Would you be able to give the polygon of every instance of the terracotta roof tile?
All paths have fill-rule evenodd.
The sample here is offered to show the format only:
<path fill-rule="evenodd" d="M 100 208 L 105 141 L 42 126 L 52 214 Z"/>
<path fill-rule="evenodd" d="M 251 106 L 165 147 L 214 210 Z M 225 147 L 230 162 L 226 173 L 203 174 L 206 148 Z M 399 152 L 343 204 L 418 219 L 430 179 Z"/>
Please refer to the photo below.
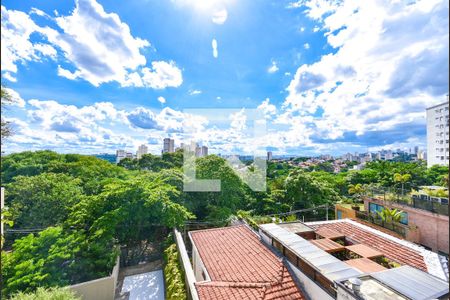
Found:
<path fill-rule="evenodd" d="M 212 281 L 195 283 L 200 299 L 262 299 L 266 300 L 285 299 L 305 299 L 300 291 L 282 260 L 278 257 L 260 241 L 259 237 L 247 227 L 243 225 L 238 226 L 190 232 L 191 238 L 197 249 L 200 257 Z"/>
<path fill-rule="evenodd" d="M 390 259 L 404 265 L 410 265 L 426 272 L 428 271 L 423 256 L 417 251 L 373 233 L 347 222 L 331 222 L 333 223 L 313 224 L 308 225 L 316 229 L 328 228 L 343 233 L 349 239 L 355 243 L 359 243 L 367 245 L 381 252 L 385 256 Z"/>

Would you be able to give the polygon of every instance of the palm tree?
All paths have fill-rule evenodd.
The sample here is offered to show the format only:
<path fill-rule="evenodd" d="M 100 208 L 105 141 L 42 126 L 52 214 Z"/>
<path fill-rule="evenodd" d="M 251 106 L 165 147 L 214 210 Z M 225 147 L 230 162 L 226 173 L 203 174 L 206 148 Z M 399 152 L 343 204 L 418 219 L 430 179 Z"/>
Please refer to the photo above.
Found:
<path fill-rule="evenodd" d="M 384 222 L 393 223 L 399 223 L 402 218 L 403 211 L 401 210 L 395 209 L 383 208 L 382 210 L 377 212 L 377 213 L 381 218 Z"/>
<path fill-rule="evenodd" d="M 402 197 L 404 194 L 404 184 L 411 180 L 411 175 L 407 173 L 405 174 L 395 173 L 394 176 L 394 182 L 402 183 L 401 184 Z"/>
<path fill-rule="evenodd" d="M 364 186 L 362 184 L 358 184 L 354 185 L 352 184 L 350 185 L 349 186 L 348 193 L 352 195 L 354 195 L 354 197 L 360 200 L 364 194 L 366 190 Z"/>

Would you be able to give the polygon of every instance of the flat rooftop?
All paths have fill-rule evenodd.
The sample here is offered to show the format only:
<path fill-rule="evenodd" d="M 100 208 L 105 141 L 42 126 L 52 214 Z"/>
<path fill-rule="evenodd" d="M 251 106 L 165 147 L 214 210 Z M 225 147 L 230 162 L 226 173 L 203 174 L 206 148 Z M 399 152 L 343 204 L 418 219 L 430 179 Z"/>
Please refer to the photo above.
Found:
<path fill-rule="evenodd" d="M 199 282 L 195 284 L 200 300 L 219 299 L 256 299 L 265 300 L 274 299 L 305 299 L 301 291 L 297 286 L 281 258 L 276 255 L 266 246 L 262 242 L 257 234 L 244 225 L 229 227 L 195 231 L 190 232 L 191 239 L 198 252 L 204 266 L 211 280 Z"/>

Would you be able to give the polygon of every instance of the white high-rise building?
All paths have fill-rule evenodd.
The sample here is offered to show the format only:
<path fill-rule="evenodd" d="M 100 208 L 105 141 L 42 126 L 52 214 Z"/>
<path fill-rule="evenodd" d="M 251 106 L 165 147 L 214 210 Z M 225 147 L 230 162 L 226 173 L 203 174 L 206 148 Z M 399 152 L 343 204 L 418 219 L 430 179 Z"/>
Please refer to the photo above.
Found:
<path fill-rule="evenodd" d="M 140 159 L 143 155 L 148 154 L 148 148 L 145 144 L 139 146 L 137 151 L 136 154 L 137 159 Z"/>
<path fill-rule="evenodd" d="M 267 154 L 267 161 L 271 161 L 273 156 L 272 151 L 268 151 Z"/>
<path fill-rule="evenodd" d="M 163 142 L 163 148 L 162 152 L 165 153 L 173 153 L 174 151 L 174 140 L 169 138 L 165 138 Z"/>
<path fill-rule="evenodd" d="M 201 156 L 203 157 L 208 155 L 208 147 L 206 146 L 202 146 L 201 149 Z"/>
<path fill-rule="evenodd" d="M 116 150 L 116 163 L 119 163 L 122 159 L 126 158 L 126 151 L 124 150 Z"/>
<path fill-rule="evenodd" d="M 441 104 L 427 108 L 426 112 L 427 118 L 427 166 L 430 167 L 434 165 L 449 165 L 449 105 L 448 101 Z"/>

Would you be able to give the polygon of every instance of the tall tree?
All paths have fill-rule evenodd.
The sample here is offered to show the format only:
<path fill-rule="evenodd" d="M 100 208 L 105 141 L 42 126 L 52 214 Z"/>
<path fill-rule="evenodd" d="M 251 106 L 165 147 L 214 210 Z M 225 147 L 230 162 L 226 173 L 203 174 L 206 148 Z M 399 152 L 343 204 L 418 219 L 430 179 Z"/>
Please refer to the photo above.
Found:
<path fill-rule="evenodd" d="M 3 113 L 6 108 L 6 106 L 11 104 L 13 101 L 12 96 L 11 96 L 3 85 L 1 85 L 1 109 L 2 113 L 1 118 L 1 141 L 2 145 L 5 139 L 12 135 L 12 130 L 9 122 L 5 121 L 3 117 Z"/>
<path fill-rule="evenodd" d="M 15 181 L 6 186 L 6 202 L 9 206 L 17 228 L 43 228 L 60 224 L 67 219 L 70 211 L 74 205 L 80 201 L 83 196 L 82 189 L 80 186 L 81 180 L 77 179 L 65 174 L 43 173 L 38 175 L 29 177 L 25 176 L 19 176 L 15 177 Z"/>

